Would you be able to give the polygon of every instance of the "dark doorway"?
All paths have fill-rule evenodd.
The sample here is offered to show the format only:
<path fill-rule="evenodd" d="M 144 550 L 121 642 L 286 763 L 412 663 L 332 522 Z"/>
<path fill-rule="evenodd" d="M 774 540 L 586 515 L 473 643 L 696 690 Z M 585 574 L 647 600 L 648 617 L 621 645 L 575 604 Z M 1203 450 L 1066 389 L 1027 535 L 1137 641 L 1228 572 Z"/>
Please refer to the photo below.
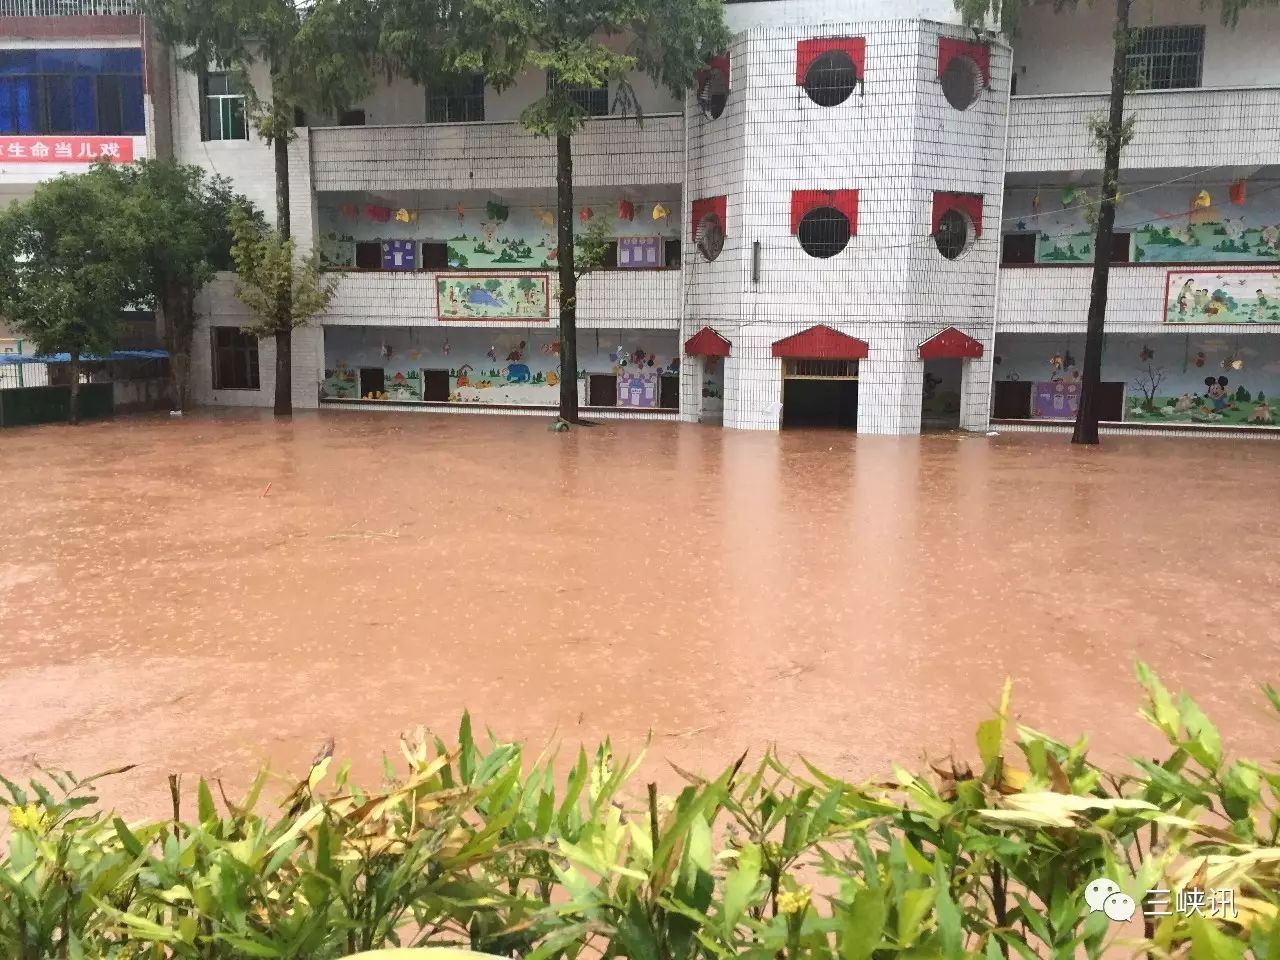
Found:
<path fill-rule="evenodd" d="M 424 388 L 424 400 L 430 402 L 448 402 L 450 393 L 450 378 L 447 370 L 423 370 Z"/>
<path fill-rule="evenodd" d="M 360 385 L 360 394 L 363 399 L 371 394 L 378 395 L 385 391 L 385 372 L 383 368 L 361 368 L 359 373 Z"/>
<path fill-rule="evenodd" d="M 588 381 L 588 405 L 596 407 L 616 407 L 618 403 L 618 381 L 616 375 L 590 374 Z"/>
<path fill-rule="evenodd" d="M 957 430 L 960 424 L 961 391 L 963 380 L 963 360 L 956 358 L 925 360 L 924 367 L 921 419 L 922 429 L 931 430 Z"/>
<path fill-rule="evenodd" d="M 801 427 L 831 427 L 857 429 L 858 381 L 851 379 L 842 380 L 820 379 L 788 379 L 785 384 L 782 423 L 784 428 Z"/>
<path fill-rule="evenodd" d="M 660 380 L 659 399 L 659 407 L 665 409 L 679 409 L 679 376 L 662 376 Z"/>

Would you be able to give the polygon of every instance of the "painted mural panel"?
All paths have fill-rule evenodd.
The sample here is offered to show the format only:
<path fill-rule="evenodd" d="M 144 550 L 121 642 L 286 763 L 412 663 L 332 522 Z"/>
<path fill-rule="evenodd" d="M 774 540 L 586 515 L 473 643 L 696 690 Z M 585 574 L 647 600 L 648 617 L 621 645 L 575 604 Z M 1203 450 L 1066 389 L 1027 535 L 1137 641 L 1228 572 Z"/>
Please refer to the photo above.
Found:
<path fill-rule="evenodd" d="M 1129 258 L 1135 263 L 1193 263 L 1236 262 L 1280 263 L 1280 197 L 1271 189 L 1259 188 L 1249 191 L 1248 185 L 1220 183 L 1203 186 L 1134 187 L 1130 193 L 1123 186 L 1115 230 L 1130 234 Z M 1097 190 L 1048 188 L 1010 191 L 1006 201 L 1006 230 L 1037 232 L 1036 262 L 1048 264 L 1091 264 L 1094 255 L 1092 217 L 1097 201 Z"/>
<path fill-rule="evenodd" d="M 1145 337 L 1131 335 L 1106 337 L 1102 365 L 1102 381 L 1125 383 L 1124 420 L 1132 423 L 1177 424 L 1229 427 L 1280 427 L 1280 338 L 1257 329 L 1240 336 L 1202 335 L 1188 329 Z M 1032 380 L 1036 415 L 1043 418 L 1060 418 L 1052 409 L 1052 397 L 1063 387 L 1063 397 L 1079 378 L 1076 358 L 1084 355 L 1083 335 L 1065 338 L 1032 334 L 999 335 L 994 353 L 996 377 L 1002 380 Z"/>
<path fill-rule="evenodd" d="M 553 195 L 529 191 L 515 191 L 515 199 L 481 200 L 474 195 L 443 195 L 391 194 L 374 198 L 364 194 L 331 193 L 322 195 L 318 211 L 322 264 L 336 268 L 354 266 L 355 242 L 404 240 L 445 244 L 448 270 L 551 270 L 557 265 L 558 245 Z M 678 191 L 662 195 L 581 207 L 574 228 L 580 230 L 590 219 L 605 219 L 610 237 L 637 239 L 640 262 L 628 266 L 663 266 L 661 242 L 680 238 Z"/>
<path fill-rule="evenodd" d="M 459 275 L 440 275 L 437 280 L 437 312 L 440 319 L 534 319 L 545 320 L 549 317 L 550 297 L 548 276 L 536 274 L 520 276 L 463 274 Z"/>
<path fill-rule="evenodd" d="M 359 399 L 358 371 L 363 368 L 382 368 L 385 378 L 385 400 L 422 400 L 429 377 L 447 377 L 447 400 L 451 403 L 550 406 L 558 404 L 561 374 L 558 337 L 554 330 L 531 327 L 524 329 L 435 328 L 428 329 L 331 327 L 325 330 L 325 374 L 321 396 L 331 399 Z M 579 399 L 586 403 L 586 376 L 607 373 L 629 382 L 652 380 L 652 402 L 639 402 L 635 407 L 656 407 L 660 396 L 660 377 L 679 375 L 678 338 L 676 332 L 590 331 L 579 335 Z"/>
<path fill-rule="evenodd" d="M 1168 272 L 1166 288 L 1165 322 L 1171 324 L 1280 324 L 1280 271 L 1234 270 L 1172 270 Z"/>

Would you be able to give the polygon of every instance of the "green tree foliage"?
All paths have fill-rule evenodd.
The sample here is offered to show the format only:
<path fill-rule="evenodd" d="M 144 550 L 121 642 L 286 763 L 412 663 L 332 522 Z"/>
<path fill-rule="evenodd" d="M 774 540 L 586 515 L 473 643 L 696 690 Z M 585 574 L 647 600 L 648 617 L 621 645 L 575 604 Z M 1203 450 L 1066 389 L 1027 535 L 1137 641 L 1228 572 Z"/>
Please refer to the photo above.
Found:
<path fill-rule="evenodd" d="M 164 321 L 165 345 L 169 353 L 174 409 L 183 410 L 190 404 L 190 360 L 196 316 L 195 301 L 200 290 L 212 279 L 216 271 L 232 269 L 230 215 L 235 207 L 249 208 L 247 199 L 233 193 L 228 179 L 209 175 L 200 167 L 180 165 L 168 160 L 141 160 L 132 164 L 107 168 L 102 174 L 119 177 L 131 200 L 134 229 L 142 241 L 144 274 L 142 279 Z"/>
<path fill-rule="evenodd" d="M 279 337 L 305 325 L 328 306 L 336 290 L 338 280 L 336 275 L 322 272 L 316 251 L 303 259 L 297 255 L 294 240 L 269 227 L 243 207 L 234 207 L 230 219 L 232 239 L 231 255 L 236 271 L 237 295 L 256 319 L 242 329 L 258 338 Z"/>
<path fill-rule="evenodd" d="M 235 800 L 203 780 L 188 792 L 171 776 L 172 818 L 128 822 L 96 805 L 93 781 L 45 771 L 25 786 L 0 778 L 0 810 L 7 814 L 7 848 L 0 855 L 0 955 L 26 960 L 70 957 L 191 960 L 330 960 L 391 947 L 460 947 L 529 960 L 622 957 L 651 960 L 985 960 L 1133 956 L 1203 960 L 1274 960 L 1280 932 L 1276 837 L 1280 814 L 1280 767 L 1237 756 L 1189 696 L 1176 697 L 1139 664 L 1147 698 L 1142 714 L 1167 747 L 1114 773 L 1089 756 L 1086 740 L 1064 741 L 1015 723 L 1007 684 L 996 714 L 978 725 L 972 747 L 922 771 L 899 768 L 874 782 L 851 783 L 807 763 L 789 766 L 774 752 L 703 774 L 681 770 L 673 796 L 636 781 L 640 762 L 616 757 L 609 743 L 564 760 L 491 738 L 478 742 L 465 715 L 453 744 L 418 732 L 405 737 L 378 787 L 364 791 L 333 765 L 331 741 L 278 806 L 264 802 L 265 772 Z M 1163 914 L 1126 927 L 1089 908 L 1085 887 L 1103 877 L 1140 903 L 1145 891 L 1164 890 Z M 1178 910 L 1176 890 L 1204 890 L 1199 911 Z M 1232 908 L 1209 896 L 1232 890 Z M 1280 694 L 1268 687 L 1264 695 L 1280 711 Z"/>
<path fill-rule="evenodd" d="M 576 322 L 578 269 L 575 262 L 572 138 L 587 121 L 587 112 L 571 98 L 569 88 L 609 86 L 624 101 L 637 105 L 637 121 L 643 118 L 628 78 L 638 70 L 681 97 L 709 57 L 724 49 L 730 39 L 719 0 L 486 0 L 380 0 L 381 51 L 390 68 L 429 86 L 446 78 L 471 71 L 482 71 L 488 84 L 502 90 L 530 72 L 547 78 L 545 93 L 523 111 L 520 122 L 532 132 L 556 140 L 557 220 L 561 362 L 563 371 L 577 370 Z M 572 376 L 561 377 L 560 416 L 565 423 L 578 422 L 577 384 Z"/>
<path fill-rule="evenodd" d="M 295 121 L 299 111 L 332 116 L 366 94 L 372 83 L 370 68 L 376 37 L 376 20 L 367 0 L 315 0 L 301 4 L 292 0 L 141 0 L 141 7 L 165 41 L 180 49 L 182 66 L 197 74 L 219 64 L 236 72 L 245 90 L 250 120 L 260 136 L 273 146 L 276 202 L 276 228 L 286 240 L 292 233 L 288 145 L 296 135 Z M 288 306 L 282 302 L 278 321 L 275 408 L 276 415 L 291 414 L 291 339 L 287 322 Z"/>
<path fill-rule="evenodd" d="M 145 240 L 135 231 L 130 198 L 119 179 L 103 166 L 84 174 L 61 177 L 38 185 L 32 198 L 0 210 L 0 312 L 23 337 L 33 340 L 42 353 L 69 353 L 70 422 L 77 423 L 81 360 L 87 355 L 107 355 L 114 349 L 121 313 L 145 297 Z"/>

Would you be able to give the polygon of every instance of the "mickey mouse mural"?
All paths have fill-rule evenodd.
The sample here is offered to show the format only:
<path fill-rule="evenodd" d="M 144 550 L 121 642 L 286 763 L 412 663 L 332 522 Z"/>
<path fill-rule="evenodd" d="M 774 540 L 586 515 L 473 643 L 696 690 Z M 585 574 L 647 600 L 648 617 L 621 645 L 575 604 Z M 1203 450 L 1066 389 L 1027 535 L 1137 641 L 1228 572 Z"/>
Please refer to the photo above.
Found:
<path fill-rule="evenodd" d="M 1212 377 L 1205 378 L 1207 396 L 1215 412 L 1220 412 L 1228 408 L 1229 400 L 1226 389 L 1229 383 L 1228 377 L 1221 376 L 1216 378 Z"/>

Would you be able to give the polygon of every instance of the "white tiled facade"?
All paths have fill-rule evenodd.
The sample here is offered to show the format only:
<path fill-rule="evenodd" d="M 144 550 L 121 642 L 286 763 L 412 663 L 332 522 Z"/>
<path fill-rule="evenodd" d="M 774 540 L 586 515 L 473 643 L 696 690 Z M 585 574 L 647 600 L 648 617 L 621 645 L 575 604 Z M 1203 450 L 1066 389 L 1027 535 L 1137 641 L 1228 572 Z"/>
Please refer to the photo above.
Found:
<path fill-rule="evenodd" d="M 619 113 L 590 120 L 574 140 L 576 207 L 610 210 L 620 198 L 635 200 L 643 221 L 656 202 L 671 208 L 667 238 L 681 238 L 681 258 L 667 270 L 598 272 L 580 282 L 579 327 L 595 342 L 654 337 L 680 359 L 678 416 L 735 429 L 776 430 L 783 424 L 788 382 L 774 344 L 821 324 L 868 345 L 857 363 L 857 430 L 878 435 L 920 431 L 929 374 L 920 345 L 950 327 L 979 344 L 981 354 L 957 362 L 958 426 L 983 431 L 991 422 L 993 388 L 1040 355 L 1078 354 L 1090 293 L 1091 268 L 1082 260 L 1026 264 L 1002 267 L 1002 238 L 1019 232 L 1068 237 L 1081 203 L 1068 198 L 1097 189 L 1101 159 L 1088 125 L 1105 110 L 1111 55 L 1110 6 L 1081 4 L 1073 12 L 1055 13 L 1053 3 L 1032 4 L 1012 45 L 995 32 L 960 27 L 952 0 L 749 0 L 725 5 L 734 38 L 722 61 L 729 92 L 721 115 L 710 118 L 692 90 L 682 103 L 641 76 L 634 79 L 643 121 Z M 1194 0 L 1134 0 L 1134 27 L 1188 26 L 1204 33 L 1198 86 L 1130 94 L 1133 137 L 1123 153 L 1119 229 L 1133 230 L 1136 262 L 1142 225 L 1182 222 L 1193 195 L 1211 193 L 1220 220 L 1259 232 L 1271 225 L 1268 195 L 1276 190 L 1275 225 L 1280 228 L 1280 70 L 1273 64 L 1280 9 L 1248 9 L 1234 31 Z M 427 92 L 403 79 L 384 80 L 359 107 L 366 126 L 334 126 L 316 117 L 291 145 L 292 229 L 302 250 L 323 249 L 338 207 L 358 202 L 446 211 L 468 209 L 468 230 L 488 201 L 554 210 L 554 145 L 520 127 L 520 112 L 542 92 L 543 78 L 531 74 L 504 91 L 485 90 L 485 121 L 428 124 Z M 440 317 L 434 272 L 345 271 L 320 323 L 293 335 L 294 406 L 317 407 L 327 366 L 326 330 L 391 331 L 436 349 L 454 340 L 513 339 L 512 324 Z M 150 88 L 146 148 L 227 176 L 272 219 L 275 211 L 272 151 L 260 140 L 202 141 L 198 85 L 169 52 Z M 1259 376 L 1280 327 L 1202 323 L 1184 334 L 1165 324 L 1167 261 L 1114 265 L 1106 327 L 1119 352 L 1147 337 L 1162 360 L 1175 351 L 1225 365 L 1246 343 L 1258 345 Z M 213 404 L 270 406 L 274 384 L 274 347 L 260 344 L 260 390 L 212 390 L 210 327 L 238 326 L 245 315 L 225 275 L 203 292 L 193 380 L 198 400 Z M 825 260 L 807 255 L 793 230 L 793 193 L 856 190 L 856 232 L 844 250 Z M 802 45 L 853 39 L 861 43 L 860 87 L 843 103 L 823 107 L 809 98 L 796 73 Z M 981 214 L 959 259 L 945 259 L 935 242 L 936 195 L 979 197 Z M 968 109 L 957 109 L 944 97 L 939 64 L 957 45 L 985 51 L 985 84 Z M 711 262 L 698 250 L 696 210 L 719 209 L 725 213 L 724 249 Z M 679 346 L 706 326 L 732 343 L 728 357 L 714 363 L 686 353 Z M 1248 180 L 1254 206 L 1236 209 L 1225 201 L 1229 188 Z M 555 303 L 531 339 L 554 337 Z M 1129 378 L 1113 351 L 1114 379 Z M 265 77 L 254 77 L 259 96 L 270 94 Z"/>

